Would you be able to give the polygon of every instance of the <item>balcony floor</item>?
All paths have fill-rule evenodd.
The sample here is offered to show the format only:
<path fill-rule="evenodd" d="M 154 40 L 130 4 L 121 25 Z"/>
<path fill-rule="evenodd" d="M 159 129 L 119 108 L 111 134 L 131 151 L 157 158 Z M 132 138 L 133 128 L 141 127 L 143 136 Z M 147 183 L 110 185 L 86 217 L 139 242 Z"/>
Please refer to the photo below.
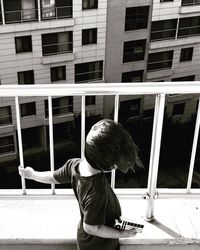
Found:
<path fill-rule="evenodd" d="M 44 196 L 40 197 L 27 195 L 18 197 L 1 197 L 0 208 L 0 250 L 21 249 L 55 249 L 53 246 L 57 245 L 56 249 L 76 249 L 76 227 L 80 217 L 77 202 L 73 197 L 53 196 L 48 197 Z M 180 249 L 184 246 L 185 248 L 195 250 L 200 248 L 200 200 L 196 199 L 157 199 L 155 202 L 155 219 L 152 223 L 144 221 L 145 226 L 142 233 L 133 238 L 125 239 L 121 239 L 121 249 L 155 249 L 155 245 L 164 246 L 164 249 L 173 248 Z M 146 210 L 146 200 L 130 198 L 130 196 L 125 196 L 119 195 L 123 216 L 130 218 L 140 218 L 142 221 Z M 25 248 L 26 245 L 31 245 L 32 247 Z M 44 247 L 38 248 L 38 244 Z M 36 248 L 32 246 L 37 245 Z"/>

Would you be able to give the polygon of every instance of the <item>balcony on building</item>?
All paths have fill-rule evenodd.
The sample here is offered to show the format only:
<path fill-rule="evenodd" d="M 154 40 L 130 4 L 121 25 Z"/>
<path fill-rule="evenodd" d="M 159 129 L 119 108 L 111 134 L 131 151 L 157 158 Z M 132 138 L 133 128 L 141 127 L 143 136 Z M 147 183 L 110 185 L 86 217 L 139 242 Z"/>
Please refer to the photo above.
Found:
<path fill-rule="evenodd" d="M 30 21 L 37 21 L 38 19 L 38 10 L 37 1 L 35 0 L 26 1 L 18 0 L 14 1 L 8 0 L 9 1 L 5 0 L 3 2 L 4 9 L 5 21 L 6 24 L 13 23 L 18 23 Z"/>
<path fill-rule="evenodd" d="M 0 250 L 24 249 L 41 249 L 76 250 L 76 227 L 80 216 L 77 202 L 69 185 L 52 185 L 33 183 L 13 174 L 19 164 L 26 167 L 28 163 L 33 163 L 38 157 L 39 163 L 43 168 L 37 165 L 36 170 L 53 170 L 57 168 L 56 163 L 60 154 L 59 150 L 62 143 L 67 144 L 68 150 L 72 150 L 76 143 L 68 144 L 74 135 L 77 139 L 79 154 L 73 157 L 83 157 L 88 123 L 93 124 L 94 116 L 88 119 L 87 112 L 87 104 L 94 104 L 94 97 L 100 96 L 107 97 L 112 104 L 110 118 L 123 123 L 124 117 L 128 117 L 129 126 L 126 128 L 132 130 L 131 124 L 137 123 L 135 129 L 140 127 L 141 106 L 143 105 L 142 96 L 153 98 L 153 108 L 145 110 L 142 115 L 145 126 L 141 134 L 148 134 L 148 138 L 142 143 L 149 146 L 148 159 L 144 159 L 146 175 L 142 172 L 137 172 L 129 178 L 124 175 L 120 176 L 118 171 L 113 171 L 108 177 L 112 187 L 119 198 L 122 208 L 122 215 L 127 218 L 137 219 L 145 225 L 143 232 L 132 238 L 120 239 L 120 249 L 126 249 L 151 250 L 157 248 L 165 250 L 171 248 L 176 249 L 195 250 L 199 249 L 200 239 L 200 229 L 199 225 L 200 217 L 200 175 L 199 167 L 195 165 L 195 158 L 198 154 L 199 150 L 200 104 L 199 100 L 200 90 L 199 82 L 192 82 L 146 83 L 128 83 L 118 84 L 92 83 L 70 84 L 0 85 L 0 98 L 13 98 L 12 110 L 8 106 L 0 108 L 0 129 L 7 131 L 0 138 L 0 159 L 10 154 L 16 156 L 15 165 L 6 165 L 6 175 L 12 180 L 9 185 L 1 175 L 0 188 L 1 208 L 0 239 Z M 179 95 L 178 102 L 173 107 L 172 114 L 177 118 L 183 113 L 185 106 L 182 102 L 185 95 L 196 96 L 195 117 L 190 139 L 191 149 L 185 144 L 188 153 L 189 164 L 185 167 L 177 165 L 168 165 L 164 172 L 160 170 L 161 148 L 166 145 L 167 137 L 164 125 L 164 117 L 167 101 L 172 105 L 172 99 Z M 35 120 L 34 127 L 24 127 L 24 119 L 36 119 L 36 114 L 39 109 L 42 125 Z M 21 103 L 23 97 L 39 98 L 42 104 L 35 106 L 32 101 L 28 104 Z M 43 156 L 38 154 L 37 149 L 46 151 L 49 159 L 44 160 Z M 75 114 L 73 103 L 80 106 L 80 115 Z M 132 96 L 133 100 L 125 101 L 124 97 Z M 74 125 L 79 129 L 71 135 Z M 26 157 L 33 153 L 31 161 Z M 175 135 L 181 130 L 177 127 Z M 9 137 L 9 133 L 13 133 L 13 138 Z M 179 154 L 185 157 L 186 152 Z M 66 158 L 70 156 L 66 150 Z M 1 169 L 4 164 L 1 160 Z M 166 158 L 170 157 L 167 152 Z M 139 128 L 135 133 L 139 133 Z"/>
<path fill-rule="evenodd" d="M 42 1 L 34 0 L 28 0 L 30 1 L 20 0 L 13 1 L 9 0 L 4 0 L 3 3 L 5 23 L 7 24 L 14 23 L 30 22 L 34 21 L 38 21 L 42 20 L 42 21 L 55 19 L 70 18 L 72 17 L 72 0 L 68 0 L 66 1 L 62 0 L 48 1 L 40 0 Z M 0 19 L 1 24 L 2 22 L 2 14 L 1 12 Z"/>

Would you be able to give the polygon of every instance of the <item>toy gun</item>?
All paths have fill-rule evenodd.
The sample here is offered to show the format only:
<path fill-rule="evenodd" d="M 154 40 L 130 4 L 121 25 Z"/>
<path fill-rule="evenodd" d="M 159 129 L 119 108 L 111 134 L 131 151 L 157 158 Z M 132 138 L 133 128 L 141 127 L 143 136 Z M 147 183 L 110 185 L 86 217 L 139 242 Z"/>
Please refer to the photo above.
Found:
<path fill-rule="evenodd" d="M 144 227 L 144 225 L 142 224 L 136 223 L 121 219 L 115 219 L 115 221 L 114 228 L 118 230 L 130 230 L 134 228 L 136 229 L 137 233 L 141 233 Z"/>

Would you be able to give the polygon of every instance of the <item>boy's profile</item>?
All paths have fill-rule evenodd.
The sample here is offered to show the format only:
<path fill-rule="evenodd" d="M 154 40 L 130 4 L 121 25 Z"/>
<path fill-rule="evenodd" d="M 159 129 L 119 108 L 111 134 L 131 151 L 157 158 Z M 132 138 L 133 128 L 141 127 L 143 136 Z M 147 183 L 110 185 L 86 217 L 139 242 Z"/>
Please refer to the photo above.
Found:
<path fill-rule="evenodd" d="M 136 165 L 141 165 L 138 156 L 138 152 L 137 148 L 128 132 L 118 123 L 108 119 L 104 119 L 96 123 L 91 129 L 86 138 L 85 153 L 84 159 L 70 159 L 60 168 L 54 171 L 39 172 L 29 167 L 23 168 L 19 166 L 19 174 L 25 178 L 44 183 L 53 183 L 57 184 L 64 183 L 71 183 L 75 195 L 79 204 L 81 218 L 77 232 L 77 245 L 79 250 L 119 250 L 119 238 L 124 237 L 132 237 L 137 233 L 137 229 L 127 230 L 118 230 L 113 227 L 115 220 L 121 217 L 121 210 L 119 202 L 117 198 L 105 176 L 105 172 L 117 169 L 125 173 L 130 169 L 134 170 Z"/>

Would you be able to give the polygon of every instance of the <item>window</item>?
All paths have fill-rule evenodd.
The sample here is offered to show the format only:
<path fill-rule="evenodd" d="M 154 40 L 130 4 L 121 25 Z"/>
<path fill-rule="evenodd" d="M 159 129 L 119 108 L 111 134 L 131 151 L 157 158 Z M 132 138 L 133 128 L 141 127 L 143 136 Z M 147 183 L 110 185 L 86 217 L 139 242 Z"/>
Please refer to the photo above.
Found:
<path fill-rule="evenodd" d="M 142 82 L 143 80 L 143 70 L 139 70 L 141 71 L 134 71 L 122 73 L 122 82 Z"/>
<path fill-rule="evenodd" d="M 125 31 L 141 29 L 146 29 L 148 24 L 149 6 L 142 6 L 140 7 L 136 7 L 126 8 L 125 26 Z"/>
<path fill-rule="evenodd" d="M 132 117 L 139 116 L 140 112 L 141 99 L 132 99 L 134 100 L 122 101 L 120 103 L 120 114 L 126 117 L 130 117 L 130 118 Z"/>
<path fill-rule="evenodd" d="M 192 35 L 196 35 L 200 34 L 200 16 L 195 16 L 197 17 L 192 17 L 182 18 L 179 20 L 178 37 L 178 38 L 192 36 Z"/>
<path fill-rule="evenodd" d="M 161 40 L 170 39 L 174 39 L 176 35 L 177 19 L 173 19 L 169 20 L 157 21 L 152 22 L 151 32 L 151 36 L 150 40 L 152 41 Z"/>
<path fill-rule="evenodd" d="M 82 8 L 83 10 L 90 9 L 97 9 L 98 7 L 98 0 L 82 0 Z"/>
<path fill-rule="evenodd" d="M 170 2 L 175 0 L 160 0 L 160 2 Z"/>
<path fill-rule="evenodd" d="M 32 40 L 31 36 L 25 36 L 21 37 L 15 37 L 15 45 L 16 53 L 28 52 L 32 52 Z"/>
<path fill-rule="evenodd" d="M 5 106 L 7 107 L 0 107 L 0 126 L 3 125 L 7 124 L 11 124 L 12 122 L 11 107 L 9 106 Z"/>
<path fill-rule="evenodd" d="M 62 97 L 60 98 L 56 98 L 52 99 L 52 104 L 53 116 L 56 116 L 65 114 L 73 112 L 73 97 Z M 45 100 L 45 117 L 48 117 L 48 100 Z"/>
<path fill-rule="evenodd" d="M 188 76 L 180 77 L 176 78 L 172 78 L 172 81 L 195 81 L 195 75 L 190 75 Z"/>
<path fill-rule="evenodd" d="M 32 102 L 28 103 L 20 104 L 21 113 L 21 117 L 29 116 L 34 115 L 36 115 L 36 106 L 35 102 Z"/>
<path fill-rule="evenodd" d="M 182 0 L 182 6 L 192 5 L 196 5 L 200 4 L 200 0 Z"/>
<path fill-rule="evenodd" d="M 75 66 L 75 82 L 85 82 L 97 80 L 102 80 L 103 76 L 103 61 L 97 61 L 95 62 L 91 62 L 87 63 L 77 64 Z"/>
<path fill-rule="evenodd" d="M 51 82 L 63 80 L 66 80 L 66 67 L 64 66 L 60 66 L 56 67 L 52 67 L 51 70 Z"/>
<path fill-rule="evenodd" d="M 68 53 L 73 51 L 73 44 L 72 39 L 73 34 L 72 31 L 68 31 L 68 32 L 55 33 L 47 34 L 42 34 L 42 50 L 43 56 L 45 56 L 63 53 Z"/>
<path fill-rule="evenodd" d="M 189 61 L 191 61 L 193 56 L 193 47 L 189 47 L 191 48 L 185 48 L 181 49 L 180 62 Z"/>
<path fill-rule="evenodd" d="M 7 136 L 3 137 L 0 137 L 0 154 L 3 154 L 15 152 L 14 141 L 14 140 L 13 136 Z"/>
<path fill-rule="evenodd" d="M 86 29 L 82 30 L 82 45 L 92 44 L 96 44 L 97 42 L 97 28 L 92 28 L 94 29 Z"/>
<path fill-rule="evenodd" d="M 91 105 L 95 105 L 96 101 L 96 96 L 86 96 L 86 106 Z"/>
<path fill-rule="evenodd" d="M 32 70 L 28 71 L 26 71 L 18 72 L 18 84 L 34 84 L 34 71 Z"/>
<path fill-rule="evenodd" d="M 123 63 L 135 61 L 144 60 L 145 52 L 146 40 L 137 40 L 135 41 L 130 41 L 124 42 L 123 60 Z"/>
<path fill-rule="evenodd" d="M 175 104 L 173 107 L 172 115 L 179 115 L 184 114 L 185 107 L 185 103 L 181 103 L 179 104 Z"/>
<path fill-rule="evenodd" d="M 153 53 L 149 54 L 148 60 L 147 71 L 152 71 L 156 70 L 167 69 L 172 67 L 173 57 L 173 52 L 175 51 L 164 51 L 166 52 L 161 52 Z"/>

